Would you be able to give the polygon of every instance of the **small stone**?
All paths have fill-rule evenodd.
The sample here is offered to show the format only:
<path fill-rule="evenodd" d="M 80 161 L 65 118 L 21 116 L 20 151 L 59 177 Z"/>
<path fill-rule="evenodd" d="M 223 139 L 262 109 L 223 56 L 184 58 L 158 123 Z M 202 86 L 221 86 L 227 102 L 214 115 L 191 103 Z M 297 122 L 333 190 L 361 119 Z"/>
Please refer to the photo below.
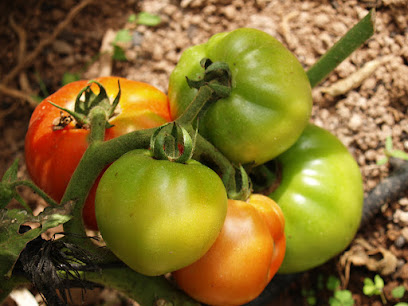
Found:
<path fill-rule="evenodd" d="M 353 114 L 350 120 L 349 125 L 350 128 L 355 131 L 359 129 L 362 124 L 362 120 L 361 116 L 357 114 Z"/>
<path fill-rule="evenodd" d="M 132 34 L 132 46 L 141 46 L 141 45 L 143 41 L 143 34 L 139 33 L 141 32 L 135 31 Z"/>
<path fill-rule="evenodd" d="M 226 6 L 223 11 L 224 15 L 229 19 L 233 19 L 236 15 L 236 11 L 234 6 L 232 5 L 228 5 L 230 6 Z"/>
<path fill-rule="evenodd" d="M 68 54 L 73 53 L 73 48 L 71 45 L 64 41 L 60 40 L 56 40 L 53 44 L 53 47 L 56 52 L 60 54 Z"/>
<path fill-rule="evenodd" d="M 408 206 L 408 198 L 406 197 L 402 198 L 397 202 L 402 206 Z M 407 231 L 408 233 L 408 228 Z"/>
<path fill-rule="evenodd" d="M 407 241 L 408 241 L 408 227 L 404 227 L 401 231 L 401 234 L 403 238 Z"/>

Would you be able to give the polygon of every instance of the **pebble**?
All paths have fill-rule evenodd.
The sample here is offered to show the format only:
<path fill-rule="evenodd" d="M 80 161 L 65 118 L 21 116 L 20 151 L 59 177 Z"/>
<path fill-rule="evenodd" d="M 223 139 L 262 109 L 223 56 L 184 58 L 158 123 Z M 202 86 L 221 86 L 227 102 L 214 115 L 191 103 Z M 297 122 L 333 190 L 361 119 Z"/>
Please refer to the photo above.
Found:
<path fill-rule="evenodd" d="M 66 42 L 62 40 L 56 40 L 53 44 L 53 48 L 57 53 L 66 55 L 72 53 L 73 53 L 73 47 L 69 44 Z"/>

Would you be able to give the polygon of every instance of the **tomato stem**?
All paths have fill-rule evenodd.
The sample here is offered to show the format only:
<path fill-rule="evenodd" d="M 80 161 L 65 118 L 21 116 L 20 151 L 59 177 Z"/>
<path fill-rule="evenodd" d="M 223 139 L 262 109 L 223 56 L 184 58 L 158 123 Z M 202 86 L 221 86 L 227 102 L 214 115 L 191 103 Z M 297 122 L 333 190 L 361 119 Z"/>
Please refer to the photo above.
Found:
<path fill-rule="evenodd" d="M 90 120 L 91 124 L 90 127 L 89 143 L 93 143 L 99 141 L 103 141 L 104 139 L 107 120 L 107 115 L 106 110 L 100 107 L 101 106 L 96 106 L 91 110 L 90 115 Z"/>
<path fill-rule="evenodd" d="M 176 121 L 180 124 L 185 125 L 193 123 L 193 121 L 201 116 L 205 111 L 209 105 L 223 98 L 227 98 L 230 94 L 231 90 L 231 75 L 230 70 L 227 64 L 223 62 L 213 62 L 209 59 L 205 58 L 200 61 L 201 66 L 204 68 L 203 75 L 196 80 L 192 80 L 187 77 L 185 78 L 190 88 L 195 88 L 198 90 L 193 100 L 181 116 Z"/>
<path fill-rule="evenodd" d="M 248 176 L 241 180 L 240 175 L 243 175 L 242 170 L 246 174 L 245 170 L 241 167 L 237 168 L 215 147 L 207 140 L 199 134 L 196 134 L 196 140 L 195 149 L 193 154 L 193 158 L 208 166 L 220 175 L 227 191 L 228 197 L 232 199 L 246 200 L 251 191 L 250 184 Z M 237 170 L 241 171 L 240 172 L 237 177 Z M 192 129 L 191 125 L 188 129 Z"/>
<path fill-rule="evenodd" d="M 142 148 L 148 148 L 150 139 L 156 128 L 136 131 L 104 142 L 100 141 L 95 141 L 90 144 L 73 174 L 62 199 L 60 203 L 64 203 L 70 200 L 77 200 L 73 210 L 73 218 L 64 225 L 64 230 L 72 235 L 66 236 L 66 239 L 71 241 L 82 247 L 94 255 L 97 261 L 104 262 L 107 260 L 117 260 L 108 249 L 103 249 L 104 251 L 97 247 L 88 239 L 77 238 L 85 235 L 85 230 L 82 215 L 83 206 L 87 197 L 88 193 L 98 176 L 106 166 L 114 161 L 127 152 L 131 150 Z M 102 120 L 101 116 L 95 116 L 95 120 Z"/>
<path fill-rule="evenodd" d="M 150 277 L 142 275 L 123 265 L 116 268 L 105 268 L 97 272 L 85 272 L 85 276 L 86 280 L 95 282 L 109 287 L 115 289 L 129 297 L 135 300 L 142 305 L 159 305 L 159 300 L 161 305 L 179 305 L 190 306 L 194 305 L 198 306 L 200 304 L 177 289 L 173 286 L 163 277 Z"/>

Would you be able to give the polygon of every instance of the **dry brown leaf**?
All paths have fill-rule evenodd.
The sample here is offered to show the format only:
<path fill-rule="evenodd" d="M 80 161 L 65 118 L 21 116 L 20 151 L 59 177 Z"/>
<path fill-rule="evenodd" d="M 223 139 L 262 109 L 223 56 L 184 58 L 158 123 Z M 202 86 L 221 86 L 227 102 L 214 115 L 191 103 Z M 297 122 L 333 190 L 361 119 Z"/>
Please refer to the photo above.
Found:
<path fill-rule="evenodd" d="M 391 60 L 392 56 L 384 56 L 384 57 L 373 60 L 365 64 L 362 68 L 351 74 L 346 78 L 342 79 L 331 85 L 327 87 L 322 87 L 320 92 L 326 93 L 332 96 L 337 96 L 342 95 L 357 87 L 361 85 L 364 80 L 366 79 L 380 66 Z"/>
<path fill-rule="evenodd" d="M 382 275 L 387 275 L 391 274 L 395 272 L 397 268 L 398 259 L 395 255 L 386 249 L 381 247 L 375 248 L 364 239 L 360 238 L 361 239 L 356 239 L 355 244 L 351 247 L 349 251 L 345 252 L 341 257 L 339 262 L 341 266 L 345 269 L 346 273 L 349 271 L 351 264 L 358 266 L 366 266 L 368 270 L 377 272 Z M 381 254 L 381 259 L 376 258 L 378 254 Z M 346 274 L 346 280 L 348 278 Z"/>

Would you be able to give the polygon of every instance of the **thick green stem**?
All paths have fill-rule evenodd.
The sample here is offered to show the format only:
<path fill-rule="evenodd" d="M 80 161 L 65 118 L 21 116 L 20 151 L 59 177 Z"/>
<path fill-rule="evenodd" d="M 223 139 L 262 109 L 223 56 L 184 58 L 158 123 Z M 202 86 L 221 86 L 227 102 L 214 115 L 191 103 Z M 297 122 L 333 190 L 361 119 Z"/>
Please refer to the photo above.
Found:
<path fill-rule="evenodd" d="M 208 104 L 212 99 L 213 90 L 208 86 L 202 86 L 198 91 L 194 99 L 183 113 L 176 121 L 178 124 L 183 125 L 187 125 L 192 124 L 195 119 L 196 119 L 200 112 L 206 104 Z"/>
<path fill-rule="evenodd" d="M 354 51 L 360 47 L 364 42 L 374 34 L 375 18 L 375 10 L 373 9 L 359 22 L 352 28 L 334 45 L 310 68 L 307 73 L 311 86 L 314 87 L 320 82 L 340 64 L 345 59 Z"/>
<path fill-rule="evenodd" d="M 72 177 L 64 195 L 61 201 L 63 203 L 70 200 L 74 200 L 75 204 L 73 212 L 73 218 L 63 226 L 66 233 L 75 234 L 65 237 L 69 240 L 76 243 L 101 260 L 102 262 L 115 259 L 109 252 L 102 252 L 88 239 L 83 239 L 82 236 L 85 236 L 85 229 L 83 223 L 82 214 L 83 206 L 86 200 L 88 193 L 98 176 L 108 164 L 112 162 L 128 151 L 136 148 L 147 147 L 153 130 L 147 130 L 134 132 L 112 140 L 107 142 L 103 142 L 107 118 L 105 110 L 99 107 L 95 107 L 90 113 L 91 123 L 91 131 L 89 137 L 89 146 Z"/>
<path fill-rule="evenodd" d="M 86 249 L 102 261 L 106 260 L 106 254 L 102 254 L 89 239 L 84 239 L 75 236 L 85 234 L 82 218 L 82 209 L 89 191 L 100 173 L 108 165 L 130 150 L 141 148 L 148 148 L 151 136 L 155 129 L 147 129 L 133 132 L 105 142 L 101 142 L 97 141 L 89 146 L 72 176 L 70 182 L 62 199 L 62 203 L 71 200 L 76 200 L 73 213 L 73 218 L 63 226 L 66 232 L 76 234 L 67 236 L 66 238 Z"/>
<path fill-rule="evenodd" d="M 144 276 L 124 266 L 123 267 L 113 268 L 105 268 L 98 272 L 85 272 L 85 279 L 89 281 L 104 285 L 111 288 L 115 289 L 138 302 L 141 306 L 162 305 L 179 305 L 184 306 L 201 305 L 180 291 L 162 276 L 152 277 Z"/>
<path fill-rule="evenodd" d="M 218 173 L 221 177 L 225 187 L 227 191 L 228 197 L 232 199 L 246 200 L 248 195 L 247 186 L 240 186 L 240 184 L 237 184 L 236 178 L 237 170 L 241 171 L 241 169 L 236 168 L 223 154 L 208 141 L 199 134 L 197 134 L 196 141 L 195 150 L 194 148 L 193 158 L 200 161 L 208 166 Z M 192 130 L 192 127 L 189 127 L 190 131 Z"/>
<path fill-rule="evenodd" d="M 93 144 L 99 141 L 103 141 L 104 140 L 106 125 L 107 120 L 107 116 L 106 112 L 102 107 L 98 106 L 96 106 L 91 110 L 90 114 L 91 128 L 88 143 Z"/>

